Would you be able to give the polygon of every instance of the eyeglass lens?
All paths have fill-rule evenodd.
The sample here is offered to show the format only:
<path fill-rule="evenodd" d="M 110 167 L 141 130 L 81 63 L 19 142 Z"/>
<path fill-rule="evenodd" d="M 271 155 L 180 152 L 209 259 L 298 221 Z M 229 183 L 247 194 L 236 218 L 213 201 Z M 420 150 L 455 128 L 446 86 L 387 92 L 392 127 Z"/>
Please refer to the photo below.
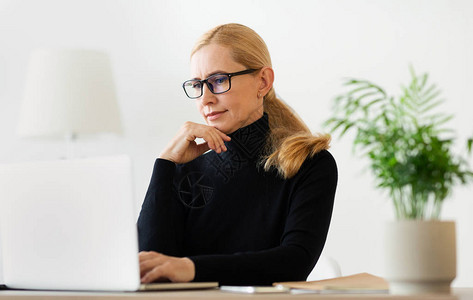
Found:
<path fill-rule="evenodd" d="M 206 82 L 209 89 L 212 93 L 217 94 L 224 93 L 230 89 L 230 80 L 228 75 L 222 74 L 217 74 L 212 76 L 211 76 L 204 81 L 196 80 L 189 80 L 184 83 L 184 87 L 185 91 L 189 97 L 193 98 L 197 98 L 202 96 L 203 90 L 203 82 Z"/>

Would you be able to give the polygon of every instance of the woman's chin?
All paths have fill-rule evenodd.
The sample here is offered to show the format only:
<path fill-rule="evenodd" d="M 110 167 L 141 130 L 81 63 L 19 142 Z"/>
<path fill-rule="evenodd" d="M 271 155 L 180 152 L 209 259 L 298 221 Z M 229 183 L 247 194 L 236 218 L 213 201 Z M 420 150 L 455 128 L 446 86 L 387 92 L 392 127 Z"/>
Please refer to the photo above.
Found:
<path fill-rule="evenodd" d="M 211 124 L 213 125 L 209 125 L 211 126 L 226 134 L 228 134 L 228 129 L 225 125 L 219 124 Z"/>
<path fill-rule="evenodd" d="M 207 119 L 206 121 L 207 125 L 213 127 L 226 134 L 229 134 L 226 132 L 230 129 L 228 125 L 222 120 L 209 120 Z"/>

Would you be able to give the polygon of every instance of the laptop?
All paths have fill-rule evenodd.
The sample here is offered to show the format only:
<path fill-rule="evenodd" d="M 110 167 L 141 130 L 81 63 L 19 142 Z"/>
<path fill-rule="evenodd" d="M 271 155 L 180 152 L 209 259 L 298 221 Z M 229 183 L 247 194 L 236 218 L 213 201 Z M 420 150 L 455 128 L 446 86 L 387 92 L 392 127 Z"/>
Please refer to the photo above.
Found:
<path fill-rule="evenodd" d="M 165 283 L 141 285 L 140 280 L 136 218 L 136 204 L 133 200 L 131 161 L 127 155 L 110 157 L 34 162 L 13 163 L 0 165 L 0 236 L 3 258 L 3 284 L 9 289 L 111 291 L 127 291 L 173 289 L 191 289 L 219 287 L 217 282 Z"/>

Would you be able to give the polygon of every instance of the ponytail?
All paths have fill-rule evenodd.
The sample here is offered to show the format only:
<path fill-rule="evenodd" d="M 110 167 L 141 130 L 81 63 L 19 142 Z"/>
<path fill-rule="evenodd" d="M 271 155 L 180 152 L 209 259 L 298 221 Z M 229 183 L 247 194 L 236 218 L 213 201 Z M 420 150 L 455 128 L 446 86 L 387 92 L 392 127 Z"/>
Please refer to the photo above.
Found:
<path fill-rule="evenodd" d="M 296 174 L 307 157 L 313 157 L 316 153 L 329 148 L 331 138 L 329 134 L 321 135 L 322 134 L 312 135 L 309 129 L 304 123 L 284 102 L 277 98 L 273 89 L 264 97 L 264 111 L 268 114 L 270 131 L 266 144 L 266 151 L 267 155 L 263 158 L 263 164 L 266 171 L 275 168 L 281 176 L 285 179 L 291 178 Z"/>

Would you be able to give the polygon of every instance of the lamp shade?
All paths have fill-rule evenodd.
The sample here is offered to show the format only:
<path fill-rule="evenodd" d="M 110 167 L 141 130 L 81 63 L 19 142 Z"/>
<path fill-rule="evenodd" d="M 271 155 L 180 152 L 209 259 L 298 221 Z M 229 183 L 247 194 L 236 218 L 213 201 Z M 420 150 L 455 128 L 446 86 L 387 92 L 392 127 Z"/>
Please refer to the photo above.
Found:
<path fill-rule="evenodd" d="M 113 80 L 110 60 L 107 54 L 99 51 L 89 50 L 63 49 L 38 49 L 31 54 L 27 74 L 25 92 L 20 114 L 18 133 L 21 137 L 57 137 L 104 132 L 122 133 L 119 109 Z"/>

